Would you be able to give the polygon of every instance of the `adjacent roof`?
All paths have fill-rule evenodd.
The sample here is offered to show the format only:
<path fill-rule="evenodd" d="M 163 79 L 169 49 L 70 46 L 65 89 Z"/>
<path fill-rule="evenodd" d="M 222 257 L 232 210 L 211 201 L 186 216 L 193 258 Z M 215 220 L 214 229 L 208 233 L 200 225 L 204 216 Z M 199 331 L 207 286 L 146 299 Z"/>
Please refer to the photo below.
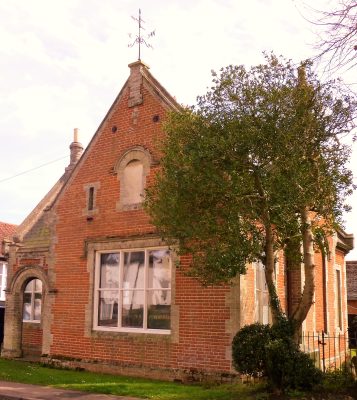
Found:
<path fill-rule="evenodd" d="M 17 226 L 18 225 L 6 223 L 4 222 L 0 222 L 0 258 L 5 256 L 4 255 L 3 252 L 3 248 L 2 244 L 4 240 L 9 239 L 7 240 L 11 240 L 16 230 Z"/>

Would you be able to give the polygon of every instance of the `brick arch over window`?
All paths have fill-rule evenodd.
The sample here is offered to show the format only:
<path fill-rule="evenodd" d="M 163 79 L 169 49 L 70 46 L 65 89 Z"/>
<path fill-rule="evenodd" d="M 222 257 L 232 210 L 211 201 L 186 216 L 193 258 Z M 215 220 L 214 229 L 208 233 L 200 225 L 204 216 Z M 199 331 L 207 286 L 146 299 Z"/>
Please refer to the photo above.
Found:
<path fill-rule="evenodd" d="M 146 184 L 146 178 L 150 171 L 150 167 L 152 163 L 152 156 L 147 150 L 140 146 L 127 150 L 120 158 L 114 168 L 117 174 L 118 179 L 120 183 L 120 197 L 117 203 L 117 210 L 127 210 L 140 209 L 144 198 L 144 191 Z"/>
<path fill-rule="evenodd" d="M 41 325 L 43 332 L 42 354 L 48 354 L 50 349 L 51 336 L 50 334 L 51 308 L 53 301 L 53 297 L 56 291 L 51 286 L 47 275 L 41 267 L 33 266 L 25 266 L 17 271 L 8 285 L 6 292 L 6 302 L 5 325 L 4 340 L 3 344 L 2 355 L 6 357 L 22 357 L 22 324 L 23 302 L 24 290 L 27 284 L 33 279 L 39 279 L 42 283 L 42 312 Z"/>
<path fill-rule="evenodd" d="M 11 293 L 10 294 L 22 292 L 27 284 L 31 279 L 40 279 L 42 282 L 44 291 L 47 292 L 51 290 L 47 274 L 44 272 L 43 268 L 35 266 L 26 266 L 19 269 L 14 275 L 9 285 L 7 294 Z"/>

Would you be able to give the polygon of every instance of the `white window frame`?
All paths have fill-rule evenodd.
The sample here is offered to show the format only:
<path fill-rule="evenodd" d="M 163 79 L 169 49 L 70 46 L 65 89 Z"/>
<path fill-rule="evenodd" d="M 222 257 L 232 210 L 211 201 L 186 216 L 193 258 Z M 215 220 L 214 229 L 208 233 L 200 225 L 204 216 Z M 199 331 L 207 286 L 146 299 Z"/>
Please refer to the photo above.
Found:
<path fill-rule="evenodd" d="M 26 288 L 28 284 L 32 281 L 38 280 L 42 283 L 41 279 L 35 278 L 31 278 L 27 283 L 24 289 L 24 294 L 26 293 L 30 293 L 31 295 L 31 300 L 30 319 L 24 319 L 23 317 L 23 322 L 28 323 L 34 323 L 41 324 L 42 314 L 43 289 L 41 284 L 41 291 L 39 290 L 35 290 L 35 286 L 33 283 L 31 292 L 29 291 L 26 292 Z M 41 295 L 41 303 L 40 318 L 38 319 L 34 319 L 35 311 L 35 295 L 37 294 L 40 293 Z M 25 303 L 23 300 L 23 307 Z"/>
<path fill-rule="evenodd" d="M 0 301 L 5 301 L 5 292 L 7 280 L 7 263 L 2 261 L 0 261 L 0 265 L 2 265 L 2 273 L 0 274 L 1 278 L 0 291 Z"/>
<path fill-rule="evenodd" d="M 148 314 L 147 290 L 151 290 L 147 287 L 148 283 L 148 252 L 154 250 L 169 250 L 167 246 L 144 247 L 146 248 L 138 247 L 117 249 L 99 250 L 95 252 L 94 290 L 93 321 L 93 330 L 97 331 L 139 333 L 146 333 L 163 335 L 171 333 L 171 329 L 151 329 L 147 328 Z M 139 328 L 121 327 L 121 317 L 122 297 L 120 293 L 125 290 L 122 286 L 124 263 L 124 252 L 145 252 L 144 281 L 144 295 L 143 328 Z M 101 254 L 120 253 L 119 262 L 119 288 L 114 290 L 118 290 L 119 294 L 118 299 L 118 327 L 109 327 L 98 325 L 99 306 L 100 280 L 100 276 Z M 170 250 L 170 290 L 170 304 L 171 308 L 170 317 L 170 325 L 172 322 L 172 268 L 173 264 L 172 259 L 172 253 Z"/>
<path fill-rule="evenodd" d="M 269 294 L 265 274 L 265 267 L 261 261 L 259 261 L 254 263 L 254 293 L 255 303 L 254 312 L 255 314 L 254 318 L 256 322 L 263 324 L 269 324 L 271 321 L 271 313 L 269 303 Z M 260 274 L 260 280 L 259 280 L 263 287 L 257 287 L 258 274 Z M 264 297 L 267 298 L 267 303 L 263 302 Z"/>

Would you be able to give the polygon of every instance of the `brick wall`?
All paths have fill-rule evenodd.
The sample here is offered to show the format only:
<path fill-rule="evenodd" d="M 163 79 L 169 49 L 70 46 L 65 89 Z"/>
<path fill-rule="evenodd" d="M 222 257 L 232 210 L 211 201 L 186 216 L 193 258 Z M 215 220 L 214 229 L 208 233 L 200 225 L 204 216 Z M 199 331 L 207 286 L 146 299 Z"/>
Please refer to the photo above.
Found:
<path fill-rule="evenodd" d="M 146 368 L 166 368 L 186 370 L 199 370 L 227 372 L 231 371 L 231 360 L 227 354 L 232 336 L 227 329 L 232 314 L 226 300 L 232 289 L 228 287 L 203 288 L 198 282 L 176 270 L 174 283 L 175 292 L 173 309 L 177 310 L 177 323 L 171 335 L 160 335 L 140 333 L 106 332 L 95 332 L 90 328 L 86 331 L 85 326 L 92 326 L 92 275 L 90 270 L 94 265 L 85 252 L 85 243 L 98 238 L 104 241 L 108 238 L 136 238 L 156 234 L 143 209 L 129 210 L 118 210 L 116 205 L 120 196 L 120 183 L 113 167 L 128 149 L 140 146 L 149 151 L 154 162 L 146 179 L 149 185 L 158 169 L 154 161 L 160 157 L 155 146 L 159 138 L 163 135 L 161 125 L 167 111 L 161 101 L 142 86 L 143 103 L 128 108 L 129 90 L 123 91 L 121 99 L 109 115 L 104 125 L 84 155 L 68 186 L 60 198 L 55 209 L 57 217 L 55 254 L 56 258 L 54 269 L 57 292 L 52 311 L 53 317 L 51 354 L 64 357 L 72 357 L 84 360 L 96 360 L 130 366 Z M 89 221 L 83 212 L 86 206 L 85 186 L 90 182 L 100 182 L 96 195 L 96 212 Z M 187 266 L 189 259 L 184 257 L 182 264 Z M 153 117 L 159 115 L 159 121 L 154 122 Z M 113 132 L 114 125 L 118 129 Z"/>
<path fill-rule="evenodd" d="M 36 323 L 23 323 L 22 334 L 22 348 L 24 356 L 31 355 L 42 355 L 42 339 L 43 333 L 41 325 Z"/>

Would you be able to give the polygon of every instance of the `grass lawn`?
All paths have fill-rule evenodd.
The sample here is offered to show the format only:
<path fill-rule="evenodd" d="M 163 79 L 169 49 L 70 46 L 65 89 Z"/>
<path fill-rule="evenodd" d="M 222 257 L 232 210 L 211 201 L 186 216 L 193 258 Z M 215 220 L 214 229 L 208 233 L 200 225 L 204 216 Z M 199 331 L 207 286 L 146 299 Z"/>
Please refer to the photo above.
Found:
<path fill-rule="evenodd" d="M 209 387 L 194 385 L 185 385 L 177 383 L 136 378 L 116 376 L 104 374 L 98 374 L 87 372 L 55 369 L 28 362 L 0 359 L 0 380 L 11 381 L 49 386 L 66 389 L 86 391 L 94 393 L 101 393 L 126 396 L 130 396 L 155 400 L 252 400 L 257 398 L 257 391 L 259 392 L 258 398 L 266 398 L 264 391 L 259 385 L 245 385 L 241 384 L 231 385 L 222 385 Z"/>

